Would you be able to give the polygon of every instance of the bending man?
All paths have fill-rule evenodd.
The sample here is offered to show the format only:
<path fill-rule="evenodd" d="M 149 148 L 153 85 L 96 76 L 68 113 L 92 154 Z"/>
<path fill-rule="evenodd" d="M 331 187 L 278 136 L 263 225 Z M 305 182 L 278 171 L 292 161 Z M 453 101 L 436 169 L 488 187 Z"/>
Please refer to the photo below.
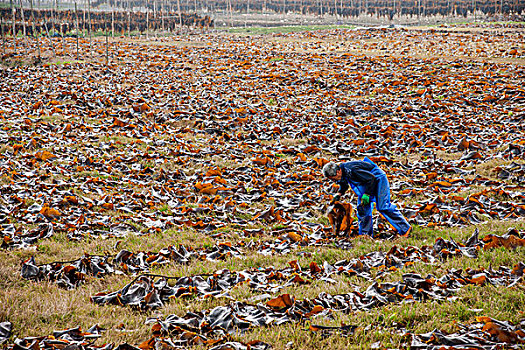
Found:
<path fill-rule="evenodd" d="M 376 201 L 376 208 L 389 222 L 397 231 L 401 235 L 408 235 L 411 229 L 410 225 L 394 204 L 390 203 L 390 190 L 388 181 L 385 172 L 369 159 L 367 157 L 362 161 L 352 161 L 339 164 L 332 162 L 326 163 L 322 170 L 324 176 L 333 181 L 338 183 L 340 187 L 338 192 L 334 197 L 333 202 L 338 201 L 345 194 L 350 186 L 357 196 L 357 209 L 359 224 L 359 235 L 365 234 L 373 236 L 372 203 Z"/>

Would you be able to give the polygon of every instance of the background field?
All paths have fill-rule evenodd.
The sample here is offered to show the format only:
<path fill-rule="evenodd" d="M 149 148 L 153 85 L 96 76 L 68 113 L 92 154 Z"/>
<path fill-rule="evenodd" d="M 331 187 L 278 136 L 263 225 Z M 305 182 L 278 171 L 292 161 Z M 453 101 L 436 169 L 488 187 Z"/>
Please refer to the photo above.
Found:
<path fill-rule="evenodd" d="M 147 319 L 164 320 L 169 314 L 180 316 L 238 302 L 263 303 L 288 293 L 296 300 L 313 300 L 324 292 L 332 295 L 366 291 L 373 283 L 399 282 L 408 273 L 440 277 L 453 270 L 512 268 L 525 260 L 523 241 L 517 240 L 518 248 L 477 249 L 477 258 L 468 257 L 453 249 L 446 254 L 438 250 L 432 263 L 417 260 L 390 268 L 386 262 L 370 269 L 368 277 L 334 272 L 326 277 L 326 265 L 398 248 L 433 246 L 437 238 L 463 243 L 478 229 L 480 238 L 490 234 L 502 236 L 514 227 L 513 235 L 522 239 L 525 226 L 525 108 L 525 30 L 522 23 L 490 23 L 447 27 L 359 29 L 337 27 L 289 32 L 270 32 L 266 29 L 235 33 L 220 32 L 133 40 L 122 38 L 80 40 L 78 57 L 75 38 L 53 39 L 57 55 L 52 54 L 50 39 L 41 38 L 42 58 L 36 61 L 36 41 L 19 37 L 18 44 L 28 55 L 10 55 L 15 46 L 8 40 L 0 74 L 0 182 L 3 241 L 0 253 L 0 322 L 12 322 L 12 335 L 2 346 L 12 347 L 15 338 L 49 336 L 53 331 L 80 326 L 84 331 L 97 323 L 104 330 L 95 345 L 128 343 L 136 346 L 156 335 Z M 439 329 L 453 333 L 482 316 L 518 324 L 524 319 L 525 295 L 522 277 L 510 287 L 484 281 L 459 287 L 451 299 L 396 302 L 344 313 L 328 308 L 288 323 L 232 332 L 229 337 L 206 332 L 207 339 L 247 341 L 260 340 L 278 349 L 409 348 L 412 335 Z M 376 216 L 377 237 L 334 237 L 325 214 L 335 188 L 321 177 L 320 167 L 328 160 L 360 159 L 371 156 L 386 172 L 390 180 L 393 200 L 414 225 L 410 237 L 397 237 L 385 221 Z M 172 278 L 214 273 L 225 268 L 233 272 L 293 268 L 293 260 L 301 267 L 304 283 L 273 279 L 275 289 L 253 289 L 247 281 L 226 289 L 228 296 L 216 297 L 193 290 L 164 302 L 162 307 L 98 305 L 89 299 L 99 292 L 116 292 L 145 272 Z M 89 269 L 63 270 L 75 261 L 100 256 L 121 273 L 101 273 L 96 278 Z M 22 267 L 32 257 L 43 272 L 47 263 L 57 271 L 53 276 L 41 274 L 34 281 L 21 277 Z M 132 263 L 116 263 L 116 255 L 123 250 L 145 257 L 136 273 L 132 273 Z M 159 253 L 162 249 L 183 246 L 196 250 L 185 262 Z M 354 332 L 334 331 L 328 334 L 310 329 L 310 324 L 329 326 L 356 325 Z M 198 331 L 171 334 L 198 344 Z M 314 262 L 324 271 L 316 274 Z M 344 201 L 355 203 L 350 193 Z"/>

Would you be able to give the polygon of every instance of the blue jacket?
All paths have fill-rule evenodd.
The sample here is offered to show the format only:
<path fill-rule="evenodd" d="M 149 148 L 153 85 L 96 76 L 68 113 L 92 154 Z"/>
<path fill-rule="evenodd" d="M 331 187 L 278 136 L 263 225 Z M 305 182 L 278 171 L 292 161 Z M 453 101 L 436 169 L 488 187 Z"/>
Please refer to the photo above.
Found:
<path fill-rule="evenodd" d="M 342 195 L 351 187 L 358 197 L 361 198 L 365 193 L 371 196 L 377 196 L 377 185 L 379 180 L 383 178 L 386 179 L 386 174 L 374 163 L 366 157 L 363 161 L 353 161 L 340 164 L 340 168 L 342 169 L 342 176 L 338 183 L 340 187 L 338 192 Z"/>

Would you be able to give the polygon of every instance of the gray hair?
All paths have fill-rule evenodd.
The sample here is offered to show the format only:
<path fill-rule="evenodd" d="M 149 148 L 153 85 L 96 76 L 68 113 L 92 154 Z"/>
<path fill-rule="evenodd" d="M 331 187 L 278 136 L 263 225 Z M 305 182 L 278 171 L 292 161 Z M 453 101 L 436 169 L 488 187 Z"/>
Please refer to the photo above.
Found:
<path fill-rule="evenodd" d="M 322 172 L 325 177 L 332 177 L 337 175 L 337 170 L 338 172 L 339 167 L 336 163 L 332 162 L 327 162 L 329 163 L 325 164 L 322 170 Z"/>

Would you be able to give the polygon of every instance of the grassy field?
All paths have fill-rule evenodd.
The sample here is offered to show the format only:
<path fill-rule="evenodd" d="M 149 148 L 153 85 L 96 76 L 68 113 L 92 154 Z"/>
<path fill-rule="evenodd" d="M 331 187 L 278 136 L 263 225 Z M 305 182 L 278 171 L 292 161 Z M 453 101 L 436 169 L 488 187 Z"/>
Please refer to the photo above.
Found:
<path fill-rule="evenodd" d="M 16 338 L 48 336 L 56 331 L 80 326 L 84 331 L 97 323 L 103 330 L 95 345 L 127 343 L 147 350 L 153 346 L 142 343 L 157 335 L 154 324 L 172 314 L 179 317 L 237 303 L 262 304 L 288 294 L 295 300 L 294 307 L 325 295 L 361 294 L 374 284 L 394 284 L 412 272 L 433 281 L 456 269 L 490 271 L 524 262 L 525 202 L 524 172 L 525 54 L 523 30 L 494 24 L 493 28 L 467 28 L 463 31 L 372 29 L 329 28 L 288 32 L 217 33 L 146 40 L 111 39 L 107 65 L 104 39 L 80 40 L 80 60 L 76 60 L 76 40 L 54 41 L 58 56 L 52 58 L 50 41 L 43 41 L 43 60 L 35 63 L 36 44 L 29 40 L 28 55 L 10 55 L 11 42 L 3 59 L 0 87 L 0 182 L 3 241 L 0 253 L 0 322 L 11 322 L 13 331 L 2 347 L 11 348 Z M 327 306 L 293 321 L 241 330 L 207 332 L 205 323 L 191 330 L 163 333 L 161 338 L 192 339 L 187 348 L 211 348 L 213 344 L 198 344 L 198 334 L 220 342 L 261 340 L 276 349 L 329 349 L 410 348 L 411 336 L 439 329 L 453 334 L 483 316 L 518 324 L 525 319 L 525 287 L 522 276 L 512 286 L 470 282 L 454 291 L 447 300 L 413 299 L 343 312 Z M 329 160 L 361 159 L 366 156 L 374 158 L 390 179 L 392 198 L 414 226 L 409 237 L 399 237 L 375 212 L 377 235 L 383 238 L 333 236 L 325 213 L 336 187 L 321 177 L 320 165 Z M 299 265 L 292 275 L 305 281 L 289 283 L 287 277 L 260 282 L 277 288 L 257 290 L 246 281 L 227 288 L 227 296 L 217 297 L 191 290 L 182 297 L 171 297 L 158 308 L 95 304 L 90 298 L 98 293 L 119 291 L 143 273 L 167 276 L 171 286 L 180 277 L 247 271 L 251 273 L 292 268 Z M 480 242 L 475 259 L 452 250 L 447 260 L 434 251 L 435 262 L 416 260 L 391 268 L 386 263 L 372 268 L 367 279 L 351 273 L 328 273 L 326 266 L 400 248 L 433 246 L 438 239 L 463 243 L 478 229 L 480 239 L 489 234 L 503 236 L 513 228 L 519 247 L 484 249 Z M 32 257 L 43 272 L 49 263 L 58 269 L 99 255 L 117 271 L 96 277 L 88 270 L 62 270 L 35 280 L 22 278 L 22 267 Z M 149 268 L 130 273 L 131 263 L 117 263 L 116 256 L 123 250 L 145 257 L 141 264 Z M 192 254 L 185 263 L 158 252 L 186 246 Z M 311 325 L 337 327 L 355 325 L 354 331 L 314 332 Z M 238 250 L 239 254 L 212 254 L 218 243 Z M 66 277 L 79 283 L 66 289 L 55 281 Z M 349 194 L 343 200 L 355 204 Z"/>

